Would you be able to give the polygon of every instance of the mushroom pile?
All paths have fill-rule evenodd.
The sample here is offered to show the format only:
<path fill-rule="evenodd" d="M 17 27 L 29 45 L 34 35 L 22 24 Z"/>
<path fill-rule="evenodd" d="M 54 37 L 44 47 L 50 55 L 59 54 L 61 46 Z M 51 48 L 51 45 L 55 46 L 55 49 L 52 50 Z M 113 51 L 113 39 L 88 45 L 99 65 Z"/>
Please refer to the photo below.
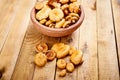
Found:
<path fill-rule="evenodd" d="M 41 24 L 51 28 L 66 28 L 74 24 L 79 20 L 81 12 L 80 6 L 80 2 L 77 2 L 77 0 L 48 0 L 50 1 L 36 2 L 35 7 L 36 11 L 36 15 L 35 15 L 38 22 Z"/>
<path fill-rule="evenodd" d="M 35 56 L 34 61 L 36 65 L 40 67 L 45 66 L 45 63 L 46 65 L 47 61 L 51 61 L 55 59 L 56 57 L 57 59 L 57 63 L 56 61 L 57 68 L 61 70 L 61 73 L 60 71 L 59 76 L 63 76 L 61 77 L 65 76 L 67 71 L 71 73 L 72 72 L 74 71 L 76 65 L 80 65 L 83 61 L 83 55 L 81 50 L 77 50 L 75 47 L 67 45 L 68 44 L 61 43 L 57 43 L 53 44 L 53 46 L 49 49 L 48 50 L 48 45 L 46 43 L 43 43 L 36 45 L 36 49 L 35 47 L 37 54 Z M 68 56 L 70 56 L 69 61 L 68 63 L 64 58 Z"/>

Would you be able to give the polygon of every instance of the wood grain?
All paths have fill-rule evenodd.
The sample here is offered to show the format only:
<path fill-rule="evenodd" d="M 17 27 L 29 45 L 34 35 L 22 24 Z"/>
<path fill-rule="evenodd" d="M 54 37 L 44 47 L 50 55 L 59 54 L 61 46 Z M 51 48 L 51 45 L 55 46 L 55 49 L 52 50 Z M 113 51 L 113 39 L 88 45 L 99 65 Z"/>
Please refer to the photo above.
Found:
<path fill-rule="evenodd" d="M 34 27 L 30 20 L 30 12 L 32 8 L 37 0 L 5 0 L 0 0 L 0 20 L 1 18 L 0 25 L 0 70 L 4 68 L 5 68 L 5 73 L 4 71 L 1 79 L 0 77 L 0 80 L 120 80 L 120 30 L 120 0 L 79 0 L 84 9 L 85 13 L 85 18 L 80 28 L 78 29 L 72 34 L 68 36 L 59 38 L 55 38 L 46 36 L 37 31 Z M 36 53 L 35 50 L 35 45 L 42 42 L 44 42 L 48 44 L 50 49 L 53 44 L 57 42 L 62 42 L 71 46 L 75 46 L 77 49 L 81 49 L 83 52 L 83 56 L 84 60 L 83 64 L 76 67 L 73 73 L 67 73 L 65 77 L 59 77 L 59 74 L 60 70 L 56 67 L 56 63 L 57 59 L 52 60 L 54 61 L 47 62 L 47 64 L 43 67 L 39 67 L 34 64 L 34 57 Z M 65 58 L 64 58 L 68 63 L 69 61 L 69 56 Z M 44 1 L 42 0 L 38 0 L 39 1 Z M 1 73 L 0 76 L 1 78 Z"/>
<path fill-rule="evenodd" d="M 15 18 L 12 23 L 11 28 L 9 32 L 9 35 L 8 35 L 5 43 L 3 48 L 1 52 L 1 56 L 8 59 L 8 63 L 4 62 L 7 64 L 5 73 L 3 74 L 2 79 L 3 80 L 10 80 L 11 76 L 13 72 L 16 61 L 21 47 L 23 40 L 27 27 L 27 26 L 29 22 L 30 17 L 29 19 L 30 14 L 29 16 L 30 11 L 33 6 L 32 5 L 34 4 L 33 1 L 29 1 L 29 4 L 27 0 L 24 1 L 20 1 L 19 4 L 18 9 L 19 9 L 16 13 Z M 22 16 L 21 14 L 22 12 Z"/>
<path fill-rule="evenodd" d="M 56 59 L 52 60 L 54 61 L 47 62 L 47 63 L 44 67 L 40 67 L 36 66 L 35 69 L 34 73 L 33 80 L 54 80 L 54 78 L 56 71 L 55 73 L 56 69 Z M 43 35 L 42 39 L 39 41 L 47 43 L 49 47 L 49 50 L 51 48 L 53 44 L 59 42 L 60 40 L 60 38 L 56 38 L 45 36 Z"/>
<path fill-rule="evenodd" d="M 117 0 L 112 0 L 112 9 L 113 9 L 114 23 L 115 24 L 114 26 L 115 26 L 115 32 L 116 32 L 116 40 L 117 40 L 118 59 L 119 58 L 119 69 L 120 69 L 120 31 L 119 30 L 120 30 L 120 11 L 119 11 L 120 10 L 120 1 L 119 0 L 117 1 Z M 118 1 L 119 1 L 119 2 Z M 120 70 L 119 71 L 120 71 Z"/>
<path fill-rule="evenodd" d="M 30 26 L 29 24 L 27 32 L 25 38 L 25 39 L 22 46 L 19 57 L 18 58 L 18 59 L 13 75 L 11 79 L 14 80 L 45 80 L 45 79 L 49 80 L 53 80 L 54 78 L 56 63 L 56 59 L 53 61 L 47 63 L 47 65 L 41 68 L 42 67 L 37 67 L 34 63 L 34 57 L 36 53 L 35 50 L 35 46 L 40 43 L 44 42 L 48 44 L 50 48 L 54 43 L 59 41 L 59 38 L 54 38 L 42 35 L 41 33 L 36 30 L 31 22 L 30 21 Z M 48 74 L 50 75 L 45 75 Z"/>
<path fill-rule="evenodd" d="M 78 78 L 76 79 L 81 80 L 98 80 L 98 65 L 97 50 L 97 33 L 96 18 L 96 1 L 94 0 L 82 0 L 81 4 L 83 5 L 85 12 L 85 19 L 82 25 L 81 26 L 80 30 L 79 49 L 82 49 L 83 53 L 84 61 L 82 65 L 78 68 Z"/>
<path fill-rule="evenodd" d="M 35 50 L 34 46 L 35 48 L 35 45 L 39 43 L 42 38 L 41 34 L 40 33 L 36 31 L 31 22 L 30 22 L 28 26 L 27 32 L 23 43 L 21 49 L 17 62 L 12 76 L 11 80 L 32 80 L 34 72 L 34 66 L 35 68 L 34 61 L 34 55 L 36 54 Z"/>
<path fill-rule="evenodd" d="M 16 4 L 20 2 L 16 0 L 11 1 L 5 0 L 4 1 L 0 3 L 0 9 L 2 9 L 0 12 L 0 19 L 2 19 L 0 22 L 0 53 L 1 51 L 1 50 L 4 44 L 10 29 L 12 26 L 11 26 L 13 22 L 13 21 L 15 18 L 16 12 L 18 11 L 17 7 L 18 9 L 18 4 Z"/>
<path fill-rule="evenodd" d="M 116 49 L 115 38 L 114 27 L 113 23 L 113 19 L 111 11 L 112 10 L 111 7 L 111 1 L 109 0 L 97 0 L 97 19 L 98 35 L 98 51 L 99 67 L 99 80 L 119 80 L 119 71 L 118 67 L 117 54 Z"/>

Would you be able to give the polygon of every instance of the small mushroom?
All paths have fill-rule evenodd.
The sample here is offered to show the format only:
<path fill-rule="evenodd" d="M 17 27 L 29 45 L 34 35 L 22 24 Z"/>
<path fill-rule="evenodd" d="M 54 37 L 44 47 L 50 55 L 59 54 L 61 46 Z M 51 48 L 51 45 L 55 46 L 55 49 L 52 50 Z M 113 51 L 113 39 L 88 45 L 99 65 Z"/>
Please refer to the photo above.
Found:
<path fill-rule="evenodd" d="M 71 21 L 65 21 L 64 25 L 63 23 L 63 28 L 64 28 L 68 27 L 71 23 Z"/>
<path fill-rule="evenodd" d="M 48 26 L 53 23 L 51 22 L 53 21 L 49 20 L 47 21 L 46 21 L 45 25 Z"/>
<path fill-rule="evenodd" d="M 48 45 L 45 43 L 41 43 L 43 44 L 37 44 L 36 47 L 36 52 L 46 52 L 48 49 Z"/>
<path fill-rule="evenodd" d="M 46 55 L 48 60 L 54 60 L 54 59 L 56 55 L 56 53 L 52 50 L 47 50 L 49 51 L 45 52 L 45 56 Z"/>
<path fill-rule="evenodd" d="M 43 51 L 43 47 L 39 44 L 37 44 L 35 50 L 36 48 L 36 52 L 42 52 Z"/>
<path fill-rule="evenodd" d="M 41 10 L 44 6 L 45 5 L 41 2 L 36 2 L 35 7 L 36 10 Z"/>
<path fill-rule="evenodd" d="M 77 22 L 79 18 L 77 17 L 71 17 L 70 22 L 71 20 L 72 25 L 73 24 Z"/>
<path fill-rule="evenodd" d="M 55 24 L 53 23 L 52 23 L 47 27 L 51 28 L 55 28 Z"/>
<path fill-rule="evenodd" d="M 80 18 L 76 17 L 71 17 L 71 20 L 74 20 L 76 21 Z"/>
<path fill-rule="evenodd" d="M 49 13 L 49 17 L 51 21 L 56 22 L 60 21 L 64 16 L 64 15 L 63 11 L 59 8 L 56 8 L 52 9 Z"/>
<path fill-rule="evenodd" d="M 69 55 L 71 56 L 76 50 L 76 48 L 71 46 L 69 50 Z"/>
<path fill-rule="evenodd" d="M 67 62 L 66 68 L 68 72 L 73 72 L 74 70 L 74 66 L 70 61 L 68 64 Z"/>
<path fill-rule="evenodd" d="M 65 17 L 66 20 L 70 20 L 71 18 L 71 16 L 69 15 Z"/>
<path fill-rule="evenodd" d="M 81 63 L 82 63 L 82 59 L 83 55 L 81 50 L 77 50 L 71 55 L 70 60 L 73 64 L 77 65 Z"/>
<path fill-rule="evenodd" d="M 39 52 L 39 53 L 35 55 L 34 61 L 36 65 L 40 67 L 44 66 L 47 62 L 47 56 L 41 52 Z"/>
<path fill-rule="evenodd" d="M 69 0 L 59 0 L 60 3 L 65 4 L 69 2 Z"/>
<path fill-rule="evenodd" d="M 65 4 L 61 6 L 62 11 L 63 10 L 68 9 L 69 5 L 67 4 Z"/>
<path fill-rule="evenodd" d="M 68 45 L 63 44 L 65 43 L 57 43 L 53 45 L 51 49 L 55 51 L 57 55 L 56 54 L 57 58 L 62 58 L 66 56 L 66 54 L 67 56 L 70 48 L 70 46 Z"/>
<path fill-rule="evenodd" d="M 43 20 L 38 21 L 42 24 L 46 23 L 47 20 L 45 19 L 41 19 Z"/>
<path fill-rule="evenodd" d="M 65 19 L 62 19 L 62 20 L 56 23 L 55 28 L 62 28 L 63 25 L 65 21 Z"/>
<path fill-rule="evenodd" d="M 80 16 L 76 13 L 70 13 L 69 16 L 74 17 L 80 18 L 78 17 Z"/>
<path fill-rule="evenodd" d="M 52 1 L 49 0 L 48 5 L 49 6 L 52 8 L 60 8 L 61 4 L 54 1 L 54 2 L 51 0 Z"/>
<path fill-rule="evenodd" d="M 46 52 L 48 49 L 48 45 L 46 43 L 42 43 L 41 45 L 43 48 L 43 52 Z"/>
<path fill-rule="evenodd" d="M 64 77 L 65 76 L 67 72 L 66 69 L 64 69 L 60 71 L 59 75 L 60 77 Z"/>
<path fill-rule="evenodd" d="M 63 59 L 58 59 L 57 63 L 57 67 L 60 69 L 64 69 L 66 66 L 66 61 Z"/>
<path fill-rule="evenodd" d="M 47 6 L 44 7 L 39 11 L 36 13 L 36 19 L 41 20 L 47 18 L 49 13 L 51 10 L 52 9 Z"/>
<path fill-rule="evenodd" d="M 79 2 L 74 2 L 70 4 L 69 7 L 69 11 L 72 13 L 78 13 L 78 12 L 80 8 L 79 9 L 80 5 Z"/>

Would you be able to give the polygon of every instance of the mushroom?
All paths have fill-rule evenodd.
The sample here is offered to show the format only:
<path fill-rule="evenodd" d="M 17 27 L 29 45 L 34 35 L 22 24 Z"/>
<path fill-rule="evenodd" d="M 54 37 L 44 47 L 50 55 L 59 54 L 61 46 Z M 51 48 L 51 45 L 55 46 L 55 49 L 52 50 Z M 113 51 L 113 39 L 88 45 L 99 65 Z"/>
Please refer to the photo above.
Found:
<path fill-rule="evenodd" d="M 68 64 L 67 62 L 66 68 L 68 72 L 73 72 L 74 70 L 74 66 L 70 61 Z"/>
<path fill-rule="evenodd" d="M 37 55 L 36 53 L 34 60 L 36 65 L 40 67 L 44 66 L 47 62 L 47 56 L 41 52 L 40 51 Z"/>
<path fill-rule="evenodd" d="M 66 69 L 64 69 L 60 71 L 59 75 L 60 77 L 64 77 L 65 76 L 67 72 Z"/>
<path fill-rule="evenodd" d="M 77 65 L 81 63 L 82 63 L 82 59 L 83 55 L 81 50 L 77 50 L 71 55 L 70 60 L 73 64 Z"/>
<path fill-rule="evenodd" d="M 56 55 L 56 53 L 52 50 L 47 50 L 49 51 L 45 52 L 45 56 L 46 55 L 48 60 L 54 60 L 54 59 Z"/>
<path fill-rule="evenodd" d="M 62 58 L 66 56 L 66 54 L 67 56 L 70 48 L 70 46 L 68 45 L 63 44 L 65 43 L 57 43 L 53 45 L 51 49 L 55 51 L 57 55 L 57 58 Z"/>
<path fill-rule="evenodd" d="M 64 69 L 66 66 L 66 61 L 63 59 L 58 59 L 57 63 L 57 67 L 60 69 Z"/>
<path fill-rule="evenodd" d="M 48 45 L 45 43 L 40 43 L 42 44 L 37 44 L 36 47 L 36 52 L 46 52 L 48 49 Z"/>

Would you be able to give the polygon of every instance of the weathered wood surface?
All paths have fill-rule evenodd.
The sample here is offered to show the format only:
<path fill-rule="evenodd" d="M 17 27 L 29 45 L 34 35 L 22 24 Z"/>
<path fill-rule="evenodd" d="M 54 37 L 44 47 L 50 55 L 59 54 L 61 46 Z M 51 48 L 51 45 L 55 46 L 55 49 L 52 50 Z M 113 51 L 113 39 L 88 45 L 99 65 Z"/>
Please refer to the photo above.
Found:
<path fill-rule="evenodd" d="M 9 10 L 9 7 L 13 6 L 13 11 L 12 9 L 8 12 L 6 7 L 5 11 L 1 17 L 3 17 L 3 19 L 4 19 L 8 18 L 8 21 L 6 19 L 2 24 L 6 26 L 0 26 L 0 28 L 4 28 L 2 29 L 0 29 L 1 30 L 0 34 L 1 41 L 0 43 L 3 43 L 5 41 L 5 42 L 2 48 L 1 53 L 2 58 L 4 58 L 8 59 L 7 62 L 4 62 L 8 65 L 4 67 L 6 68 L 6 70 L 3 75 L 2 78 L 2 80 L 10 80 L 15 66 L 17 60 L 22 44 L 26 31 L 27 27 L 29 23 L 30 17 L 29 18 L 30 14 L 29 15 L 30 11 L 34 4 L 34 1 L 33 0 L 29 1 L 30 0 L 26 0 L 22 1 L 24 0 L 19 1 L 15 0 L 11 1 L 12 0 L 7 0 L 6 3 L 6 4 L 9 3 L 7 7 L 8 7 Z M 7 40 L 3 40 L 2 36 L 5 36 L 4 35 L 8 37 L 5 39 Z M 12 19 L 9 19 L 9 17 L 12 17 L 14 18 L 13 21 L 11 22 Z M 6 34 L 9 33 L 8 35 Z M 16 5 L 15 3 L 16 1 Z M 14 9 L 15 7 L 15 11 Z M 6 15 L 4 15 L 5 13 Z M 9 16 L 7 17 L 5 16 Z M 7 21 L 7 23 L 5 22 Z M 9 28 L 10 26 L 10 30 Z M 5 7 L 5 4 L 4 5 Z M 11 14 L 12 13 L 14 14 Z M 4 29 L 5 28 L 7 29 Z M 1 61 L 2 63 L 2 60 Z"/>
<path fill-rule="evenodd" d="M 5 65 L 5 71 L 0 79 L 1 80 L 120 80 L 120 30 L 120 4 L 119 0 L 79 0 L 83 6 L 85 13 L 85 18 L 83 23 L 79 29 L 78 29 L 72 34 L 68 36 L 59 38 L 55 38 L 46 36 L 37 31 L 30 20 L 30 12 L 36 1 L 37 0 L 0 0 L 0 20 L 1 18 L 0 25 L 0 70 L 3 65 Z M 84 61 L 82 65 L 76 67 L 73 73 L 69 73 L 64 77 L 59 77 L 59 73 L 60 69 L 56 68 L 56 64 L 57 58 L 52 61 L 48 62 L 45 66 L 41 68 L 37 67 L 34 63 L 34 55 L 36 54 L 34 46 L 37 44 L 42 42 L 46 42 L 50 48 L 54 43 L 59 42 L 63 42 L 71 46 L 75 46 L 77 49 L 81 49 L 83 52 Z M 68 57 L 64 59 L 69 62 L 69 57 Z M 41 1 L 43 0 L 38 0 Z"/>
<path fill-rule="evenodd" d="M 98 34 L 97 33 L 98 39 L 97 40 L 98 44 L 98 52 L 99 68 L 99 80 L 119 80 L 119 70 L 118 65 L 117 52 L 115 40 L 115 35 L 114 28 L 113 19 L 111 5 L 111 1 L 109 0 L 97 0 L 97 26 L 98 30 L 97 28 Z"/>
<path fill-rule="evenodd" d="M 82 65 L 80 65 L 82 66 L 78 68 L 78 80 L 98 80 L 98 63 L 97 48 L 97 34 L 96 19 L 96 0 L 82 0 L 81 4 L 84 6 L 85 11 L 86 15 L 85 14 L 85 19 L 80 29 L 79 45 L 79 48 L 82 49 L 84 57 L 84 61 Z"/>
<path fill-rule="evenodd" d="M 3 0 L 5 1 L 1 1 L 0 4 L 0 9 L 2 9 L 2 11 L 0 11 L 0 17 L 2 20 L 0 22 L 0 53 L 3 46 L 8 34 L 10 29 L 12 26 L 11 25 L 13 24 L 13 20 L 15 20 L 16 11 L 17 13 L 18 9 L 16 9 L 20 6 L 16 4 L 20 2 L 16 0 L 15 0 L 11 2 L 12 1 L 7 2 L 7 0 Z"/>

